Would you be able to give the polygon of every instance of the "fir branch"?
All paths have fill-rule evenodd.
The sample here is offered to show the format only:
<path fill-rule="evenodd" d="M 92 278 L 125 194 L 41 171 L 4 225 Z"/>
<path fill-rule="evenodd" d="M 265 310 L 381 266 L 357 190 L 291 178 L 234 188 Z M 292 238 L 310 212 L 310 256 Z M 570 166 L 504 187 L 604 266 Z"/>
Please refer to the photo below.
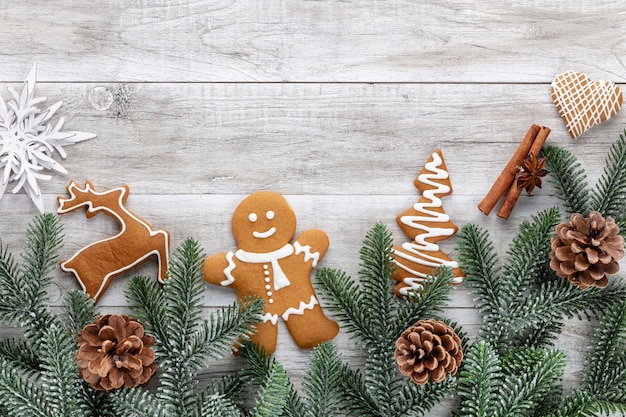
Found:
<path fill-rule="evenodd" d="M 316 347 L 312 353 L 309 370 L 305 376 L 303 383 L 303 392 L 306 396 L 305 409 L 305 417 L 320 417 L 337 415 L 339 410 L 339 403 L 338 390 L 341 374 L 341 365 L 335 345 L 331 342 L 324 342 Z"/>
<path fill-rule="evenodd" d="M 595 397 L 591 394 L 582 390 L 575 390 L 567 396 L 560 402 L 559 407 L 554 410 L 549 414 L 545 414 L 545 417 L 570 417 L 574 416 L 581 417 L 596 417 L 600 410 Z"/>
<path fill-rule="evenodd" d="M 245 401 L 244 384 L 241 378 L 236 375 L 227 374 L 216 379 L 210 381 L 206 391 L 208 395 L 218 396 L 222 396 L 229 399 L 234 404 L 243 409 Z"/>
<path fill-rule="evenodd" d="M 554 207 L 543 211 L 531 217 L 531 221 L 525 221 L 520 224 L 518 233 L 514 238 L 507 251 L 508 261 L 503 265 L 502 289 L 502 300 L 505 306 L 509 304 L 516 293 L 524 293 L 526 288 L 530 287 L 534 281 L 530 277 L 538 276 L 542 267 L 548 263 L 548 254 L 550 250 L 550 238 L 554 233 L 554 229 L 560 221 L 560 214 L 558 208 Z"/>
<path fill-rule="evenodd" d="M 26 416 L 41 417 L 57 417 L 55 413 L 51 411 L 45 401 L 44 396 L 39 387 L 34 385 L 28 380 L 22 377 L 19 370 L 14 367 L 10 362 L 0 358 L 0 405 L 4 407 L 8 417 L 22 417 Z"/>
<path fill-rule="evenodd" d="M 239 409 L 232 403 L 228 397 L 217 394 L 206 396 L 202 404 L 202 410 L 201 417 L 239 417 L 240 415 Z"/>
<path fill-rule="evenodd" d="M 132 278 L 125 291 L 126 298 L 134 315 L 144 326 L 147 332 L 154 337 L 156 342 L 155 351 L 159 351 L 161 347 L 165 348 L 168 338 L 165 315 L 166 304 L 164 292 L 161 287 L 154 279 L 142 276 L 137 276 Z"/>
<path fill-rule="evenodd" d="M 431 383 L 421 386 L 419 386 L 409 380 L 398 393 L 394 401 L 391 413 L 392 416 L 424 416 L 448 394 L 456 383 L 455 377 L 448 377 L 440 383 Z"/>
<path fill-rule="evenodd" d="M 459 263 L 466 276 L 465 281 L 475 297 L 474 302 L 475 306 L 486 322 L 492 322 L 497 320 L 498 314 L 503 307 L 503 302 L 501 298 L 501 282 L 497 265 L 498 259 L 496 251 L 487 231 L 474 224 L 465 224 L 457 236 L 457 242 L 459 254 Z"/>
<path fill-rule="evenodd" d="M 458 391 L 461 401 L 458 416 L 487 417 L 494 417 L 496 401 L 501 394 L 501 385 L 503 376 L 501 370 L 500 360 L 494 347 L 486 341 L 478 341 L 466 352 L 463 363 L 463 367 L 458 378 Z"/>
<path fill-rule="evenodd" d="M 585 362 L 585 371 L 581 387 L 593 393 L 599 398 L 606 398 L 619 383 L 626 384 L 626 369 L 618 364 L 626 364 L 626 301 L 621 301 L 608 310 L 594 335 L 592 347 L 588 353 Z M 625 394 L 622 389 L 621 394 Z"/>
<path fill-rule="evenodd" d="M 507 394 L 497 402 L 496 415 L 504 417 L 515 415 L 525 415 L 534 411 L 544 400 L 547 395 L 553 392 L 555 386 L 561 382 L 563 370 L 565 366 L 565 354 L 558 350 L 549 351 L 542 349 L 531 350 L 527 349 L 515 349 L 509 354 L 511 358 L 503 361 L 503 374 L 505 375 L 502 392 Z"/>
<path fill-rule="evenodd" d="M 370 327 L 370 335 L 375 338 L 366 342 L 374 346 L 384 344 L 389 339 L 390 327 L 388 321 L 380 318 L 388 316 L 395 306 L 396 297 L 392 291 L 394 284 L 393 276 L 394 270 L 394 263 L 391 256 L 393 243 L 390 230 L 383 223 L 378 223 L 366 233 L 360 253 L 361 265 L 359 276 L 362 289 L 368 296 L 362 298 L 362 311 Z"/>
<path fill-rule="evenodd" d="M 253 417 L 275 417 L 281 415 L 285 406 L 289 394 L 290 386 L 289 379 L 284 369 L 278 362 L 273 362 L 270 367 L 265 381 L 262 386 L 257 400 L 257 404 L 252 414 Z"/>
<path fill-rule="evenodd" d="M 321 297 L 329 308 L 333 309 L 333 317 L 341 323 L 343 330 L 368 344 L 370 340 L 375 340 L 376 336 L 371 331 L 370 316 L 364 312 L 364 297 L 357 283 L 343 271 L 327 268 L 322 268 L 317 270 L 315 277 L 316 284 L 321 288 Z"/>
<path fill-rule="evenodd" d="M 557 196 L 565 205 L 569 213 L 579 213 L 584 216 L 588 216 L 590 209 L 589 205 L 590 197 L 585 171 L 577 160 L 569 151 L 553 146 L 545 146 L 540 153 L 546 158 L 546 166 L 550 173 L 548 181 L 555 186 L 557 192 Z"/>
<path fill-rule="evenodd" d="M 591 210 L 598 211 L 603 214 L 604 217 L 611 216 L 615 218 L 620 216 L 626 203 L 626 136 L 620 133 L 619 139 L 613 143 L 605 161 L 605 166 L 603 174 L 598 181 L 592 194 L 591 203 Z"/>
<path fill-rule="evenodd" d="M 351 369 L 344 363 L 341 368 L 341 386 L 340 395 L 342 399 L 342 410 L 347 416 L 368 417 L 382 417 L 378 412 L 378 405 L 371 396 L 365 385 L 360 371 Z"/>
<path fill-rule="evenodd" d="M 167 417 L 168 415 L 161 409 L 157 400 L 152 393 L 142 389 L 132 388 L 131 389 L 117 390 L 113 392 L 109 395 L 111 406 L 116 416 L 121 417 Z"/>
<path fill-rule="evenodd" d="M 64 305 L 66 313 L 64 323 L 65 327 L 69 334 L 76 335 L 86 326 L 94 322 L 98 316 L 93 299 L 90 298 L 85 292 L 77 290 L 70 290 L 64 300 Z"/>
<path fill-rule="evenodd" d="M 389 327 L 389 332 L 387 335 L 387 340 L 395 341 L 405 329 L 416 322 L 421 319 L 439 317 L 443 312 L 442 306 L 450 301 L 450 294 L 452 287 L 453 272 L 451 268 L 441 268 L 434 271 L 422 287 L 422 288 L 405 298 L 405 302 L 400 304 L 397 309 L 396 317 L 392 319 L 392 323 Z"/>
<path fill-rule="evenodd" d="M 242 337 L 247 337 L 253 333 L 255 329 L 254 325 L 261 321 L 264 307 L 263 300 L 255 297 L 248 297 L 229 307 L 222 308 L 211 314 L 209 320 L 204 322 L 190 344 L 186 352 L 186 357 L 199 356 L 208 356 L 217 359 L 223 357 L 225 353 L 229 351 L 236 339 Z"/>
<path fill-rule="evenodd" d="M 72 417 L 85 414 L 81 412 L 87 408 L 87 404 L 81 401 L 80 389 L 82 381 L 79 376 L 74 360 L 74 355 L 77 349 L 75 340 L 70 338 L 69 334 L 60 327 L 53 325 L 44 332 L 44 340 L 41 346 L 41 355 L 42 361 L 41 386 L 47 403 L 56 416 Z"/>
<path fill-rule="evenodd" d="M 195 240 L 188 238 L 172 254 L 168 272 L 168 277 L 164 285 L 164 300 L 167 306 L 165 310 L 165 324 L 168 337 L 168 344 L 167 349 L 175 355 L 182 353 L 193 337 L 201 322 L 201 300 L 204 289 L 204 283 L 201 270 L 204 259 L 203 251 Z"/>
<path fill-rule="evenodd" d="M 50 271 L 56 264 L 62 241 L 62 226 L 55 215 L 48 213 L 36 217 L 29 225 L 27 232 L 27 247 L 22 256 L 24 263 L 20 269 L 6 248 L 0 247 L 0 319 L 6 323 L 19 324 L 24 327 L 24 334 L 37 346 L 42 337 L 44 329 L 48 328 L 54 320 L 47 307 L 47 288 L 51 281 Z"/>
<path fill-rule="evenodd" d="M 17 369 L 27 378 L 37 377 L 39 372 L 42 370 L 40 359 L 37 353 L 26 341 L 17 339 L 4 339 L 0 341 L 0 358 L 11 363 Z"/>
<path fill-rule="evenodd" d="M 37 216 L 29 225 L 26 236 L 27 240 L 25 251 L 22 256 L 24 263 L 23 269 L 25 286 L 23 292 L 29 301 L 31 311 L 47 309 L 47 288 L 52 281 L 51 270 L 57 266 L 59 252 L 61 248 L 63 238 L 62 233 L 63 227 L 57 217 L 50 213 Z"/>

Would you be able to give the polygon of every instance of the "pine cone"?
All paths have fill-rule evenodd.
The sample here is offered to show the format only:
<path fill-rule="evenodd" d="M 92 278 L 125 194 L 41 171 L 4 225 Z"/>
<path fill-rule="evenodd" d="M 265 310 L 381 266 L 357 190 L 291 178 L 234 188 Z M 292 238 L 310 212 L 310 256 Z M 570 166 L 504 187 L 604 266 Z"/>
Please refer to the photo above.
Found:
<path fill-rule="evenodd" d="M 75 356 L 75 360 L 82 378 L 94 388 L 108 392 L 121 387 L 134 387 L 147 383 L 156 370 L 155 355 L 151 347 L 155 345 L 155 340 L 144 333 L 143 325 L 136 320 L 125 315 L 104 315 L 97 318 L 95 323 L 88 325 L 82 329 L 77 338 L 79 349 Z"/>
<path fill-rule="evenodd" d="M 624 239 L 619 233 L 619 228 L 612 217 L 605 218 L 598 212 L 592 212 L 589 218 L 585 218 L 580 214 L 576 213 L 571 216 L 570 221 L 559 224 L 556 228 L 556 235 L 551 239 L 550 266 L 558 276 L 566 278 L 573 284 L 585 289 L 593 286 L 603 288 L 609 284 L 606 274 L 616 274 L 619 269 L 618 261 L 624 256 Z"/>
<path fill-rule="evenodd" d="M 463 357 L 461 341 L 453 329 L 442 322 L 430 319 L 432 320 L 421 320 L 403 332 L 396 342 L 396 348 L 394 356 L 402 374 L 411 377 L 414 382 L 419 385 L 425 385 L 430 379 L 434 382 L 440 382 L 444 380 L 447 374 L 455 375 Z"/>

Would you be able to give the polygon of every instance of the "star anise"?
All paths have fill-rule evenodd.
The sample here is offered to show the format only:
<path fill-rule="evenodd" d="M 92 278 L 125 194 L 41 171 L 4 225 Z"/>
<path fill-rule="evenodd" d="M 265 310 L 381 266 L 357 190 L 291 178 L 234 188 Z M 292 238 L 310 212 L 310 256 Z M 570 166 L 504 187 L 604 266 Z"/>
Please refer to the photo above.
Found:
<path fill-rule="evenodd" d="M 516 175 L 516 180 L 517 188 L 521 189 L 525 188 L 528 194 L 531 194 L 535 187 L 541 188 L 541 178 L 546 176 L 549 172 L 544 167 L 546 162 L 546 158 L 538 158 L 531 152 L 523 161 L 521 166 L 519 167 L 519 171 Z"/>

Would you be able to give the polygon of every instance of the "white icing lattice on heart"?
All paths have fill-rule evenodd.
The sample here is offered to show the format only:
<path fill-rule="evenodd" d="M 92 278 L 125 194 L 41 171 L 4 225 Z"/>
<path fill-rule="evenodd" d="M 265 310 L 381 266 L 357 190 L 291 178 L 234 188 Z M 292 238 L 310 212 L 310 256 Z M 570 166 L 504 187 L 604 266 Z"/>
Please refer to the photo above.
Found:
<path fill-rule="evenodd" d="M 584 74 L 570 70 L 557 76 L 552 83 L 552 99 L 565 123 L 571 137 L 576 138 L 590 128 L 614 116 L 621 109 L 622 101 L 622 94 L 618 86 L 611 82 L 602 80 L 593 82 Z"/>

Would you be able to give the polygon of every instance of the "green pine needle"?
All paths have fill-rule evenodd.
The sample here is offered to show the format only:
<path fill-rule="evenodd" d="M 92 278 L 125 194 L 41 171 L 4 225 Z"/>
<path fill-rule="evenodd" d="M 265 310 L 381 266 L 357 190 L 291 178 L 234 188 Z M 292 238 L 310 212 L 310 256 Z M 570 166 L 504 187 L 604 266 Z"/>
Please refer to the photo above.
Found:
<path fill-rule="evenodd" d="M 316 347 L 312 352 L 309 370 L 305 376 L 303 383 L 303 394 L 306 396 L 305 417 L 334 416 L 338 414 L 339 408 L 339 403 L 338 390 L 341 374 L 341 364 L 336 347 L 332 342 L 324 342 Z"/>
<path fill-rule="evenodd" d="M 94 322 L 98 315 L 94 302 L 85 292 L 77 290 L 70 290 L 64 300 L 64 306 L 67 313 L 63 320 L 68 333 L 77 335 L 84 327 Z"/>
<path fill-rule="evenodd" d="M 485 341 L 477 341 L 465 354 L 462 370 L 459 375 L 458 380 L 458 393 L 462 400 L 460 410 L 457 416 L 491 417 L 495 416 L 495 410 L 496 402 L 501 393 L 502 370 L 500 360 L 494 347 L 489 343 Z"/>
<path fill-rule="evenodd" d="M 611 216 L 615 218 L 620 217 L 624 212 L 624 207 L 626 200 L 626 130 L 624 135 L 620 135 L 618 140 L 612 144 L 609 153 L 606 158 L 604 171 L 592 193 L 591 204 L 591 210 L 598 211 L 602 213 L 604 217 Z"/>
<path fill-rule="evenodd" d="M 588 188 L 585 171 L 575 157 L 567 150 L 552 145 L 543 148 L 540 154 L 546 158 L 546 166 L 550 174 L 548 178 L 549 182 L 554 185 L 557 191 L 557 197 L 563 202 L 569 213 L 579 213 L 587 217 L 590 211 L 590 194 Z"/>
<path fill-rule="evenodd" d="M 157 400 L 153 394 L 143 389 L 131 388 L 132 389 L 116 390 L 109 395 L 111 407 L 112 407 L 116 417 L 168 417 L 161 409 Z"/>
<path fill-rule="evenodd" d="M 288 377 L 282 366 L 277 361 L 270 365 L 265 382 L 262 384 L 256 406 L 252 414 L 253 417 L 275 417 L 281 415 L 286 404 L 290 389 L 290 385 Z"/>
<path fill-rule="evenodd" d="M 239 417 L 240 415 L 239 409 L 232 403 L 230 399 L 223 395 L 215 394 L 206 397 L 202 404 L 202 412 L 199 417 Z"/>
<path fill-rule="evenodd" d="M 0 358 L 0 406 L 3 406 L 9 417 L 21 417 L 25 416 L 44 417 L 58 417 L 56 413 L 47 404 L 41 389 L 33 384 L 22 376 L 19 370 L 14 367 L 10 362 Z"/>

